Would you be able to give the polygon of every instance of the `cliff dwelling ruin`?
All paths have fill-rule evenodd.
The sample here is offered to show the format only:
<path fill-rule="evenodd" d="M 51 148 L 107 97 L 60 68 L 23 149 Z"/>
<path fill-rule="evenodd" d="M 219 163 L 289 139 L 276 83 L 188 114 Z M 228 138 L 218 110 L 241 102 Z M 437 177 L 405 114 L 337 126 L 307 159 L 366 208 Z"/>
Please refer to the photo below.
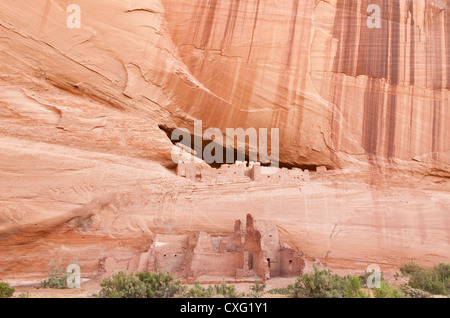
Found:
<path fill-rule="evenodd" d="M 192 281 L 199 279 L 212 281 L 221 279 L 225 277 L 244 281 L 258 279 L 266 280 L 272 277 L 292 277 L 301 276 L 305 267 L 305 259 L 303 253 L 292 248 L 280 240 L 278 229 L 274 223 L 262 220 L 256 221 L 252 215 L 248 214 L 245 221 L 236 220 L 233 233 L 226 236 L 215 236 L 202 231 L 197 231 L 186 234 L 171 235 L 163 234 L 156 234 L 150 247 L 147 251 L 125 262 L 118 262 L 113 259 L 105 259 L 101 265 L 101 272 L 107 276 L 114 272 L 121 270 L 132 272 L 151 271 L 149 272 L 169 271 L 175 276 Z"/>
<path fill-rule="evenodd" d="M 297 168 L 289 169 L 285 168 L 267 167 L 261 166 L 260 162 L 249 162 L 251 163 L 236 161 L 236 164 L 224 164 L 217 169 L 200 163 L 188 163 L 179 161 L 177 167 L 176 172 L 177 176 L 184 177 L 191 180 L 202 181 L 221 181 L 225 182 L 252 181 L 268 183 L 280 183 L 303 182 L 310 182 L 310 175 L 308 170 L 304 170 Z M 319 167 L 322 169 L 327 169 L 324 167 Z"/>

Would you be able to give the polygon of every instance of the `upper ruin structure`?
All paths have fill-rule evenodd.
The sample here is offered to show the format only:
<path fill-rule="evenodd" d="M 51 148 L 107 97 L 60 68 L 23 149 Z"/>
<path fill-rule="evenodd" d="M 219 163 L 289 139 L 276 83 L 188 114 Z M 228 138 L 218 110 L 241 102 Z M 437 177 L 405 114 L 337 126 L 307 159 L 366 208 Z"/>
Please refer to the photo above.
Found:
<path fill-rule="evenodd" d="M 289 169 L 285 168 L 263 167 L 260 163 L 250 162 L 247 166 L 247 162 L 242 162 L 238 161 L 234 164 L 224 164 L 218 169 L 216 169 L 201 163 L 187 163 L 179 161 L 176 171 L 177 176 L 184 177 L 188 179 L 199 181 L 221 181 L 225 182 L 252 181 L 270 183 L 282 183 L 305 182 L 309 182 L 310 178 L 309 171 L 297 168 Z"/>

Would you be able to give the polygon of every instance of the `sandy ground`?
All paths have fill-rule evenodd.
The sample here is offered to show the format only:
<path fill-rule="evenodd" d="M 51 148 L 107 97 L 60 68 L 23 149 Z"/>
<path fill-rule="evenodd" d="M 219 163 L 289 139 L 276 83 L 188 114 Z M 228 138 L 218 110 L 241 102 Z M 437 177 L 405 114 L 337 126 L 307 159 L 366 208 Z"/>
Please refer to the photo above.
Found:
<path fill-rule="evenodd" d="M 100 283 L 92 281 L 88 281 L 81 284 L 81 288 L 77 289 L 46 289 L 32 286 L 28 287 L 15 287 L 15 292 L 13 297 L 19 297 L 27 295 L 28 298 L 87 298 L 92 297 L 101 290 Z"/>

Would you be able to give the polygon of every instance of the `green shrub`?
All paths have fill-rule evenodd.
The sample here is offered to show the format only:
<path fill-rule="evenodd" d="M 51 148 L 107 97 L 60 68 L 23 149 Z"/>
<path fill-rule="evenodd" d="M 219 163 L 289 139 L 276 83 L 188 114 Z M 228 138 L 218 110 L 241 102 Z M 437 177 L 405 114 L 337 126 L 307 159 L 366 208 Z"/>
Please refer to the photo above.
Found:
<path fill-rule="evenodd" d="M 100 285 L 102 288 L 99 294 L 99 298 L 143 298 L 147 297 L 147 289 L 145 283 L 133 274 L 128 275 L 123 272 L 119 272 L 119 273 L 112 275 L 112 277 L 104 279 Z"/>
<path fill-rule="evenodd" d="M 159 273 L 142 272 L 136 275 L 139 279 L 139 280 L 145 284 L 147 293 L 147 298 L 171 298 L 177 295 L 182 295 L 186 288 L 182 285 L 181 280 L 175 280 L 173 276 L 169 272 L 165 273 L 160 271 Z"/>
<path fill-rule="evenodd" d="M 268 294 L 272 294 L 287 295 L 291 295 L 293 294 L 292 285 L 287 286 L 289 287 L 281 288 L 277 288 L 271 289 L 266 292 Z"/>
<path fill-rule="evenodd" d="M 0 282 L 0 298 L 8 298 L 12 297 L 15 291 L 15 289 L 11 288 L 9 284 L 8 283 Z"/>
<path fill-rule="evenodd" d="M 330 270 L 321 270 L 316 266 L 314 266 L 314 272 L 309 274 L 305 274 L 297 279 L 294 285 L 290 285 L 287 289 L 293 297 L 304 298 L 367 298 L 371 295 L 364 293 L 361 289 L 361 282 L 359 277 L 351 275 L 344 277 L 334 274 L 332 274 Z"/>
<path fill-rule="evenodd" d="M 255 280 L 254 284 L 251 286 L 250 287 L 251 292 L 247 294 L 243 294 L 246 296 L 244 297 L 255 298 L 259 298 L 263 296 L 265 288 L 266 288 L 266 283 L 261 283 L 256 280 Z"/>
<path fill-rule="evenodd" d="M 217 297 L 232 298 L 236 298 L 244 296 L 240 294 L 236 290 L 234 285 L 229 285 L 225 283 L 225 280 L 221 281 L 223 282 L 208 286 L 208 289 L 201 286 L 199 282 L 195 282 L 195 285 L 184 294 L 183 296 L 187 298 L 212 298 Z"/>
<path fill-rule="evenodd" d="M 345 278 L 332 274 L 330 270 L 321 270 L 316 266 L 314 266 L 314 272 L 309 274 L 305 274 L 301 277 L 299 277 L 291 288 L 292 292 L 292 296 L 300 298 L 342 298 L 347 296 L 347 286 Z"/>
<path fill-rule="evenodd" d="M 435 271 L 438 278 L 441 281 L 445 284 L 446 292 L 448 295 L 450 292 L 450 264 L 443 263 L 439 263 L 439 264 L 434 266 L 434 271 Z"/>
<path fill-rule="evenodd" d="M 174 278 L 169 272 L 165 273 L 161 272 L 157 273 L 142 272 L 135 275 L 132 273 L 128 275 L 123 272 L 119 272 L 111 277 L 104 279 L 101 285 L 102 288 L 99 294 L 99 297 L 104 298 L 170 298 L 184 293 L 185 289 L 180 280 L 175 280 Z"/>
<path fill-rule="evenodd" d="M 183 294 L 184 297 L 189 298 L 213 298 L 217 297 L 232 298 L 236 298 L 244 296 L 237 292 L 235 285 L 229 285 L 225 282 L 225 278 L 222 282 L 217 284 L 208 286 L 208 288 L 201 286 L 199 282 L 195 282 L 194 288 L 193 287 Z"/>
<path fill-rule="evenodd" d="M 429 292 L 433 294 L 437 294 L 446 295 L 447 293 L 446 282 L 440 279 L 439 274 L 432 269 L 424 269 L 424 270 L 417 272 L 410 276 L 410 280 L 408 284 L 412 287 L 416 289 L 420 289 Z"/>
<path fill-rule="evenodd" d="M 403 264 L 400 268 L 401 273 L 404 275 L 411 275 L 424 270 L 424 268 L 422 265 L 418 264 L 413 261 L 408 262 L 410 263 Z"/>
<path fill-rule="evenodd" d="M 196 281 L 194 286 L 183 295 L 187 298 L 209 298 L 213 297 L 214 293 L 212 286 L 210 286 L 207 288 L 202 287 L 198 281 Z"/>
<path fill-rule="evenodd" d="M 411 262 L 403 265 L 400 269 L 404 275 L 408 275 L 410 278 L 408 285 L 414 289 L 418 289 L 432 294 L 447 295 L 450 293 L 450 264 L 442 263 L 436 265 L 432 268 L 425 268 L 420 265 Z"/>
<path fill-rule="evenodd" d="M 249 288 L 255 293 L 260 294 L 258 293 L 263 293 L 266 287 L 266 283 L 262 283 L 262 284 L 256 280 L 255 281 L 254 285 Z"/>
<path fill-rule="evenodd" d="M 359 277 L 357 276 L 350 275 L 350 276 L 345 277 L 346 283 L 346 297 L 351 298 L 368 298 L 371 296 L 368 294 L 364 293 L 361 289 L 361 282 Z"/>
<path fill-rule="evenodd" d="M 381 281 L 380 283 L 380 287 L 378 288 L 374 288 L 373 290 L 375 299 L 376 298 L 405 298 L 406 296 L 400 288 L 396 288 L 391 286 L 386 282 L 385 281 Z"/>
<path fill-rule="evenodd" d="M 216 284 L 212 287 L 213 289 L 214 296 L 222 296 L 226 298 L 237 298 L 243 296 L 237 292 L 235 286 L 233 285 L 229 285 L 225 283 L 225 279 L 220 283 Z"/>
<path fill-rule="evenodd" d="M 65 272 L 65 268 L 61 265 L 61 260 L 59 259 L 57 263 L 53 259 L 49 261 L 48 268 L 48 279 L 44 280 L 40 284 L 42 288 L 51 288 L 62 289 L 67 288 L 67 279 L 70 274 Z"/>

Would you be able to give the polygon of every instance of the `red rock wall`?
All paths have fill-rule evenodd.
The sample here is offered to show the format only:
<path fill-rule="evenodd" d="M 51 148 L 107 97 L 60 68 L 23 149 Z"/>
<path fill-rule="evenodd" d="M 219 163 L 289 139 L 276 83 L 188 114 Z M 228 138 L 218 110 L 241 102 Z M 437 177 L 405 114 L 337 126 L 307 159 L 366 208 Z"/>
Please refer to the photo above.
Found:
<path fill-rule="evenodd" d="M 351 1 L 347 0 L 323 1 L 226 1 L 194 1 L 180 5 L 178 1 L 164 0 L 169 30 L 185 64 L 193 75 L 214 93 L 198 95 L 197 103 L 186 105 L 185 110 L 201 117 L 207 126 L 230 127 L 280 127 L 281 161 L 320 164 L 334 167 L 339 166 L 347 155 L 367 154 L 370 160 L 377 158 L 394 158 L 410 161 L 416 156 L 425 155 L 437 165 L 449 164 L 449 130 L 442 120 L 449 120 L 449 97 L 448 90 L 450 73 L 448 25 L 449 1 Z M 379 4 L 382 24 L 380 29 L 370 29 L 366 25 L 368 4 Z M 209 112 L 200 112 L 204 105 L 208 105 Z"/>
<path fill-rule="evenodd" d="M 410 258 L 428 265 L 449 259 L 449 116 L 449 0 L 371 0 L 382 8 L 382 29 L 369 29 L 365 27 L 367 1 L 194 0 L 76 1 L 81 7 L 82 28 L 67 29 L 67 1 L 27 0 L 2 0 L 0 6 L 0 276 L 20 280 L 45 277 L 48 260 L 60 257 L 66 262 L 77 256 L 85 263 L 81 273 L 89 277 L 98 271 L 100 259 L 113 258 L 124 262 L 146 251 L 155 233 L 181 234 L 198 230 L 227 235 L 236 220 L 248 213 L 275 222 L 290 245 L 336 265 L 360 268 L 373 261 L 393 267 Z M 295 187 L 235 185 L 200 185 L 178 180 L 166 167 L 176 168 L 171 159 L 172 143 L 158 125 L 172 128 L 184 126 L 192 129 L 195 118 L 203 120 L 204 128 L 280 128 L 280 161 L 296 166 L 320 165 L 336 169 L 312 184 Z"/>

